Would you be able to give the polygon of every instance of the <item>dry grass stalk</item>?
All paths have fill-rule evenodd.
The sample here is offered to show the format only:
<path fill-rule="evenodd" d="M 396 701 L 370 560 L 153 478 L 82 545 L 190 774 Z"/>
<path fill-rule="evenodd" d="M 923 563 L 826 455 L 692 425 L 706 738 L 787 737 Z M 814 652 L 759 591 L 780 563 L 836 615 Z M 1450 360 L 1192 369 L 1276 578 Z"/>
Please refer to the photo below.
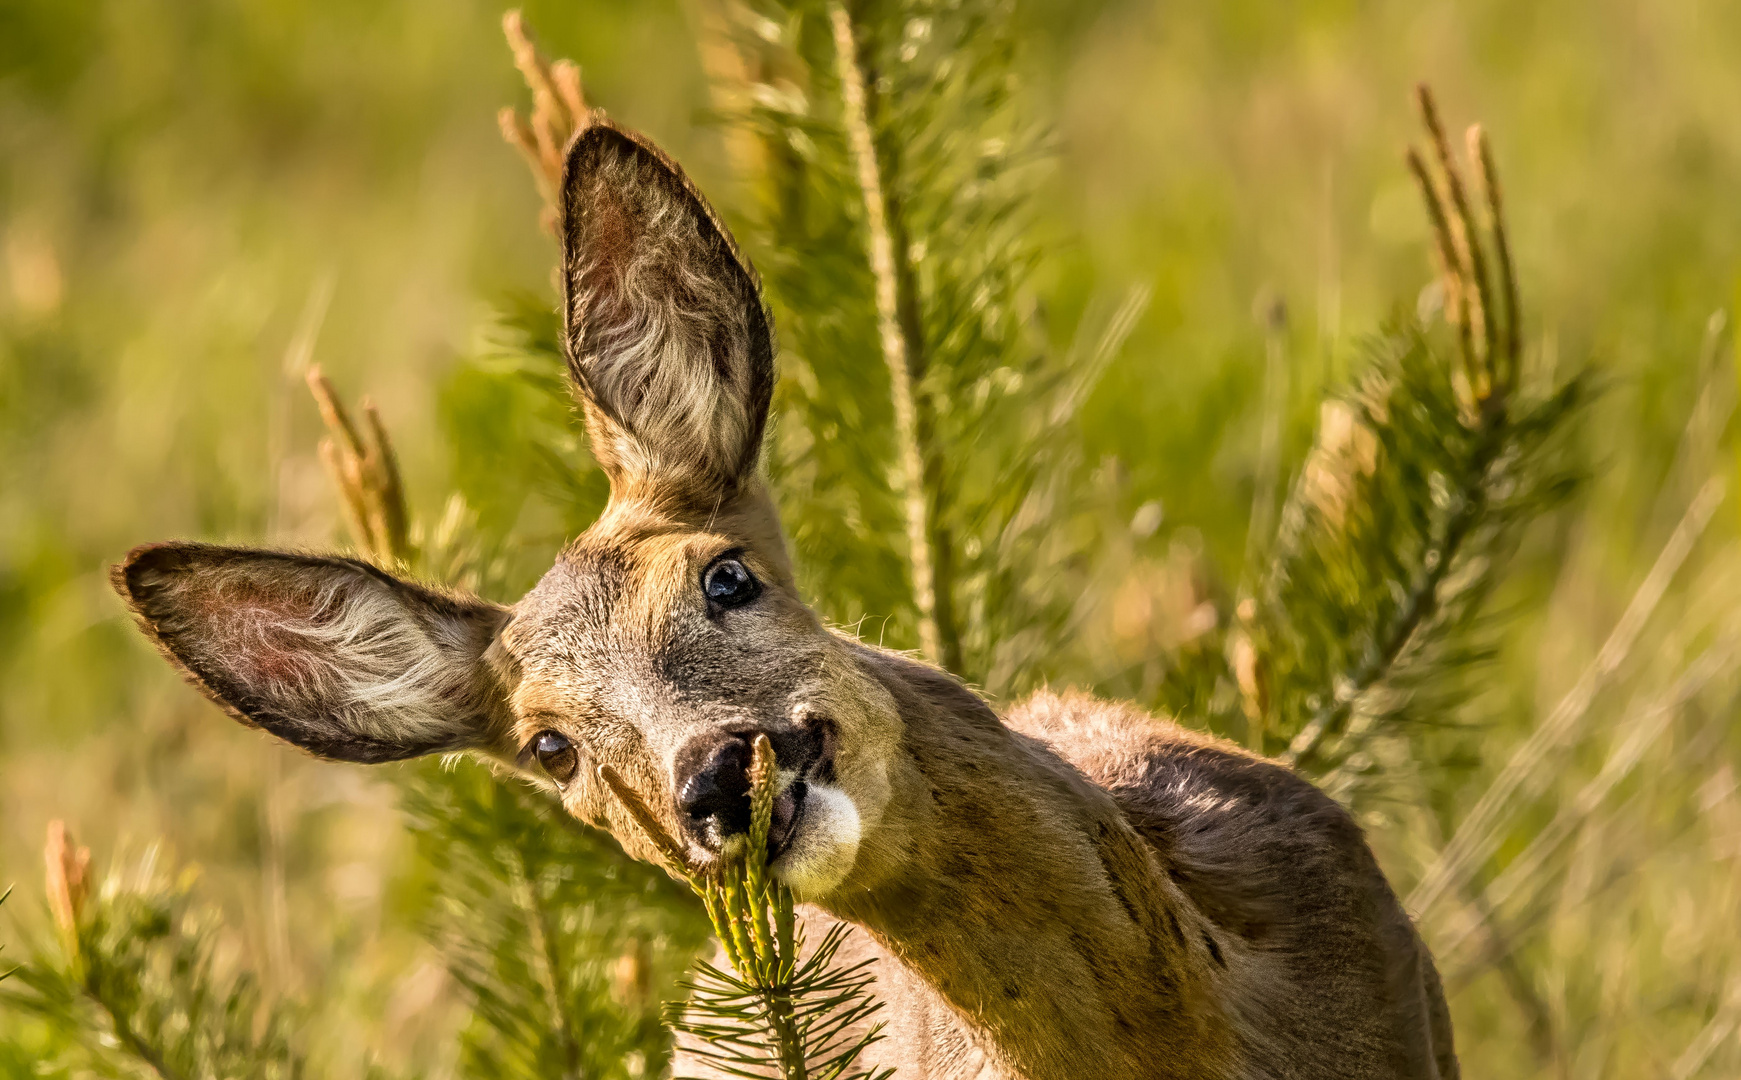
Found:
<path fill-rule="evenodd" d="M 1380 450 L 1379 439 L 1356 409 L 1345 401 L 1330 398 L 1321 404 L 1318 439 L 1301 473 L 1302 493 L 1327 523 L 1339 529 L 1345 524 L 1361 493 L 1363 484 L 1377 469 Z"/>
<path fill-rule="evenodd" d="M 1255 753 L 1265 753 L 1266 721 L 1270 706 L 1270 690 L 1267 672 L 1262 664 L 1260 655 L 1250 636 L 1250 628 L 1255 619 L 1255 603 L 1248 598 L 1240 602 L 1236 611 L 1236 628 L 1230 638 L 1228 651 L 1241 698 L 1241 706 L 1247 721 L 1247 746 Z"/>
<path fill-rule="evenodd" d="M 702 876 L 701 871 L 691 863 L 684 849 L 663 827 L 633 787 L 624 780 L 613 766 L 602 764 L 597 767 L 597 775 L 637 825 L 646 835 L 649 841 L 674 871 L 694 885 Z"/>
<path fill-rule="evenodd" d="M 1515 752 L 1405 901 L 1407 909 L 1422 917 L 1448 893 L 1454 893 L 1496 848 L 1512 799 L 1586 715 L 1597 694 L 1626 659 L 1648 619 L 1725 496 L 1726 484 L 1720 475 L 1709 479 L 1697 494 L 1596 657 L 1540 727 Z"/>
<path fill-rule="evenodd" d="M 527 162 L 545 204 L 540 219 L 547 231 L 555 232 L 564 153 L 575 134 L 591 125 L 595 112 L 585 104 L 579 66 L 567 58 L 550 63 L 542 57 L 531 38 L 521 12 L 517 8 L 503 15 L 503 30 L 518 67 L 532 95 L 532 110 L 526 117 L 511 107 L 504 107 L 497 115 L 504 139 L 516 148 Z"/>
<path fill-rule="evenodd" d="M 1597 811 L 1618 784 L 1633 772 L 1646 752 L 1667 729 L 1688 702 L 1714 678 L 1731 668 L 1738 642 L 1733 632 L 1704 651 L 1665 692 L 1623 723 L 1614 747 L 1597 776 L 1586 783 L 1578 792 L 1486 888 L 1474 893 L 1489 909 L 1506 904 L 1523 891 L 1542 882 L 1547 862 L 1578 830 L 1592 820 Z M 1448 966 L 1454 954 L 1491 915 L 1466 908 L 1443 922 L 1457 929 L 1435 939 L 1435 954 Z"/>
<path fill-rule="evenodd" d="M 1281 428 L 1289 397 L 1289 367 L 1287 353 L 1288 315 L 1286 305 L 1279 295 L 1260 297 L 1257 307 L 1265 338 L 1265 357 L 1262 422 L 1251 514 L 1243 562 L 1241 595 L 1250 595 L 1249 582 L 1257 567 L 1262 545 L 1271 537 L 1277 491 L 1281 474 Z"/>
<path fill-rule="evenodd" d="M 1731 980 L 1727 996 L 1723 1004 L 1674 1062 L 1668 1074 L 1672 1080 L 1689 1080 L 1698 1073 L 1721 1046 L 1741 1025 L 1741 976 Z"/>
<path fill-rule="evenodd" d="M 306 379 L 330 435 L 319 443 L 320 457 L 340 493 L 348 527 L 360 554 L 378 565 L 389 568 L 408 566 L 412 559 L 406 503 L 397 462 L 388 433 L 373 403 L 365 397 L 360 405 L 367 426 L 359 428 L 318 365 L 309 369 Z"/>

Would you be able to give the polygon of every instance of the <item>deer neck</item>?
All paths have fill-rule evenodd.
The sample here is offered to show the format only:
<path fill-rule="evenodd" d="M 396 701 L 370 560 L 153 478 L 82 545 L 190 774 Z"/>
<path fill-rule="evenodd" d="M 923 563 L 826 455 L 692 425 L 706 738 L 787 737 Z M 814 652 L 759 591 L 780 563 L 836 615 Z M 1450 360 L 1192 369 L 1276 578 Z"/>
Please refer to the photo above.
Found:
<path fill-rule="evenodd" d="M 1032 1080 L 1096 1077 L 1213 1077 L 1226 1074 L 1228 1025 L 1213 1002 L 1198 917 L 1108 794 L 1042 744 L 1007 729 L 985 703 L 948 677 L 888 654 L 866 654 L 867 668 L 891 691 L 905 719 L 904 748 L 891 778 L 892 794 L 865 876 L 852 880 L 823 906 L 835 916 L 862 926 L 954 1010 L 1007 1075 Z"/>

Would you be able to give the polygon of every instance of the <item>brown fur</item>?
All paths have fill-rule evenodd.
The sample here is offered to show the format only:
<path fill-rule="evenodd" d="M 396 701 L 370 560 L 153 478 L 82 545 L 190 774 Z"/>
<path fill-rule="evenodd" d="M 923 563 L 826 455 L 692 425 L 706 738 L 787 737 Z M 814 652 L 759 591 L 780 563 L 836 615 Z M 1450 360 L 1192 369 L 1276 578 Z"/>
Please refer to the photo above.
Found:
<path fill-rule="evenodd" d="M 201 689 L 236 716 L 328 757 L 373 761 L 459 747 L 529 769 L 578 817 L 609 829 L 634 854 L 656 858 L 645 834 L 595 778 L 597 765 L 613 765 L 699 863 L 716 857 L 719 821 L 702 830 L 681 796 L 720 744 L 761 733 L 773 740 L 796 824 L 773 869 L 802 896 L 813 932 L 835 919 L 864 928 L 852 947 L 875 962 L 893 1036 L 871 1050 L 906 1080 L 1456 1077 L 1450 1032 L 1433 964 L 1345 811 L 1288 770 L 1125 706 L 1042 693 L 1001 718 L 949 675 L 824 628 L 798 595 L 773 503 L 755 473 L 772 376 L 772 345 L 754 276 L 696 190 L 646 141 L 603 124 L 579 135 L 568 156 L 563 207 L 568 348 L 596 453 L 613 480 L 608 510 L 511 609 L 402 582 L 354 561 L 181 544 L 136 550 L 114 578 L 144 628 Z M 706 574 L 723 560 L 737 560 L 760 585 L 752 600 L 721 606 L 705 593 Z M 543 777 L 525 751 L 545 731 L 570 739 L 583 764 L 571 777 Z"/>

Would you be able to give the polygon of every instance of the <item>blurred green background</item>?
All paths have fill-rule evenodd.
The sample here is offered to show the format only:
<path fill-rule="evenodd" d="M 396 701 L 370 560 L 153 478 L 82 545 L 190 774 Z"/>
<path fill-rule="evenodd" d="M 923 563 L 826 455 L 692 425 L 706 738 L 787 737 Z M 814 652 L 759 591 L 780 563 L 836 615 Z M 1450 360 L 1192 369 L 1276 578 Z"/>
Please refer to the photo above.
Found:
<path fill-rule="evenodd" d="M 137 542 L 172 537 L 327 546 L 337 539 L 337 508 L 314 452 L 321 425 L 294 369 L 312 357 L 348 395 L 372 395 L 396 436 L 413 504 L 433 518 L 450 490 L 464 491 L 511 582 L 525 583 L 584 520 L 579 501 L 512 440 L 535 407 L 488 363 L 509 297 L 549 295 L 553 245 L 537 225 L 538 197 L 493 116 L 525 95 L 500 38 L 498 7 L 459 0 L 0 1 L 0 880 L 34 894 L 45 822 L 60 816 L 104 858 L 160 836 L 204 871 L 203 893 L 225 910 L 238 949 L 278 985 L 319 994 L 332 1043 L 376 1046 L 387 1065 L 443 1076 L 463 1009 L 415 922 L 425 893 L 389 787 L 361 768 L 319 764 L 235 726 L 181 684 L 124 620 L 105 568 Z M 1057 156 L 1038 204 L 1046 249 L 1036 288 L 1064 325 L 1096 295 L 1145 284 L 1153 300 L 1077 419 L 1090 460 L 1115 463 L 1130 540 L 1093 578 L 1102 600 L 1084 661 L 1051 677 L 1142 696 L 1146 653 L 1179 646 L 1195 606 L 1239 575 L 1258 464 L 1266 340 L 1257 308 L 1286 304 L 1292 456 L 1309 441 L 1321 392 L 1358 366 L 1360 336 L 1415 300 L 1431 276 L 1425 222 L 1400 156 L 1416 129 L 1409 88 L 1430 80 L 1454 124 L 1484 121 L 1502 164 L 1535 376 L 1595 364 L 1607 388 L 1584 429 L 1588 484 L 1579 502 L 1533 529 L 1500 605 L 1505 644 L 1458 753 L 1422 782 L 1423 799 L 1452 821 L 1591 660 L 1704 475 L 1732 473 L 1733 357 L 1726 326 L 1741 288 L 1741 5 L 1714 0 L 1175 4 L 1038 0 L 1017 6 L 1024 99 L 1052 129 Z M 1517 916 L 1521 972 L 1479 967 L 1449 981 L 1467 1075 L 1717 1076 L 1741 1067 L 1735 1022 L 1686 1073 L 1686 1049 L 1741 1006 L 1741 743 L 1732 691 L 1703 697 L 1583 825 L 1552 896 Z M 528 2 L 545 51 L 580 62 L 590 99 L 669 148 L 731 217 L 744 211 L 695 43 L 697 13 L 678 1 Z M 1692 635 L 1741 601 L 1734 556 L 1741 515 L 1726 505 L 1594 715 L 1651 691 Z M 1402 892 L 1440 838 L 1394 807 L 1372 806 L 1364 819 Z M 1571 793 L 1603 766 L 1602 723 L 1552 771 Z M 15 898 L 8 913 L 29 924 L 42 916 Z"/>

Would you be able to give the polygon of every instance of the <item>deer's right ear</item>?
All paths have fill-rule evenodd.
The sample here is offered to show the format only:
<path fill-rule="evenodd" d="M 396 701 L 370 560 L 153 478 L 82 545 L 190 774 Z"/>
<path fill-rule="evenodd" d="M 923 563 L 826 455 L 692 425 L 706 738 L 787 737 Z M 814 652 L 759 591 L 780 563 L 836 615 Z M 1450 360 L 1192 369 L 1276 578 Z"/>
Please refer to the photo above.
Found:
<path fill-rule="evenodd" d="M 505 693 L 484 655 L 508 619 L 508 609 L 475 598 L 447 595 L 397 579 L 354 560 L 191 544 L 161 544 L 137 548 L 112 573 L 113 582 L 145 630 L 192 682 L 239 721 L 256 726 L 323 757 L 358 762 L 380 762 L 461 749 L 493 749 L 506 733 Z"/>
<path fill-rule="evenodd" d="M 756 278 L 716 215 L 676 164 L 645 139 L 600 120 L 577 135 L 567 154 L 560 207 L 566 351 L 571 371 L 585 398 L 593 452 L 617 489 L 646 487 L 661 498 L 712 504 L 754 474 L 774 383 L 773 339 Z"/>

